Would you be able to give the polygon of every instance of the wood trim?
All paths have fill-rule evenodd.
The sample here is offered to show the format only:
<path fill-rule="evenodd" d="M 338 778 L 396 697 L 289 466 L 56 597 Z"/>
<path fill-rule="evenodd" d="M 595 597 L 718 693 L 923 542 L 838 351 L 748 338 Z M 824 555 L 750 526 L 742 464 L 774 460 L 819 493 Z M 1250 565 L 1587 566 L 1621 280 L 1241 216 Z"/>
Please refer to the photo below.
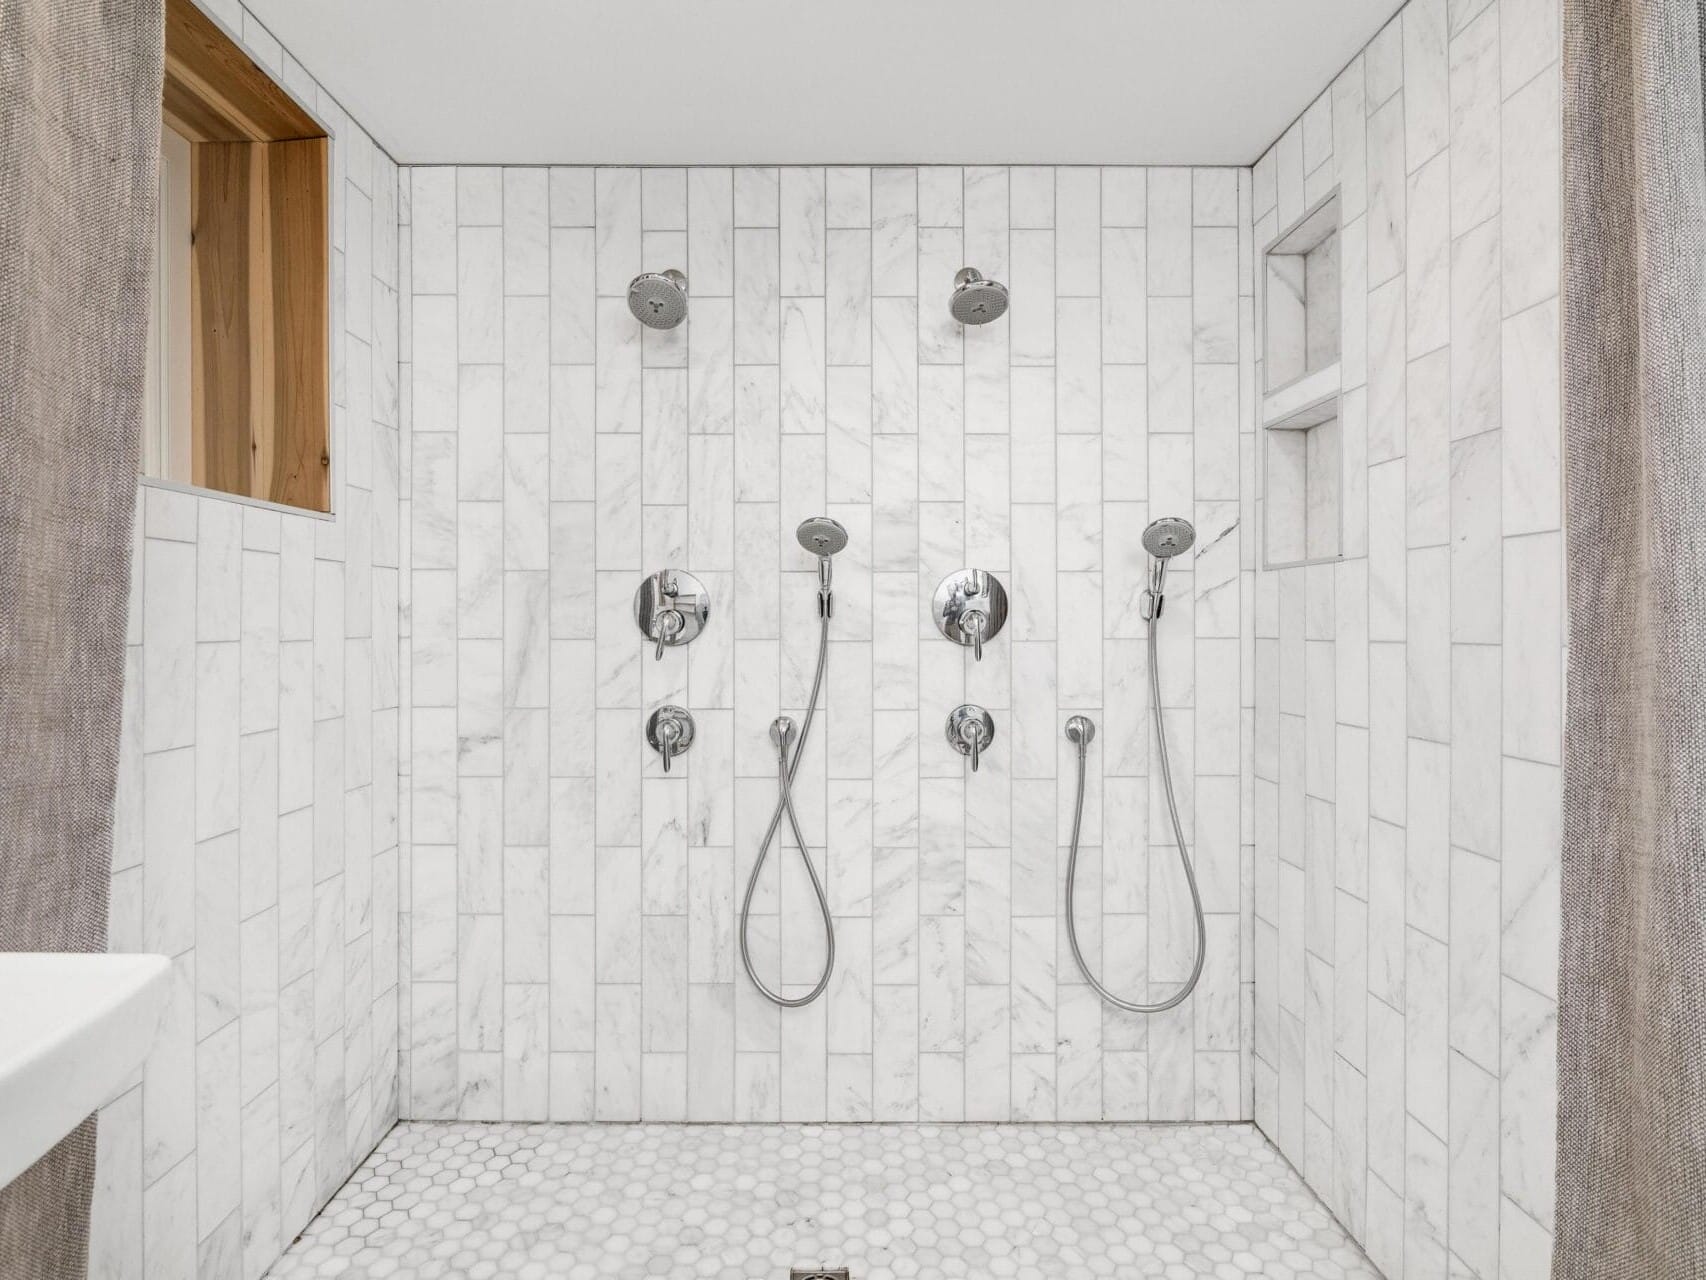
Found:
<path fill-rule="evenodd" d="M 271 177 L 267 154 L 273 144 L 247 145 L 248 175 L 251 196 L 248 207 L 247 318 L 249 401 L 247 419 L 247 494 L 265 497 L 270 478 L 270 462 L 275 429 L 273 385 L 276 373 L 273 280 L 273 240 Z"/>
<path fill-rule="evenodd" d="M 162 103 L 163 121 L 190 140 L 190 473 L 196 485 L 317 511 L 330 509 L 329 195 L 330 145 L 323 129 L 191 0 L 166 0 L 166 75 Z"/>
<path fill-rule="evenodd" d="M 250 283 L 253 190 L 250 146 L 239 143 L 201 143 L 192 148 L 192 474 L 195 485 L 250 495 L 251 336 Z"/>
<path fill-rule="evenodd" d="M 271 242 L 269 249 L 271 362 L 267 370 L 272 392 L 265 442 L 256 428 L 255 494 L 273 501 L 322 511 L 330 509 L 329 409 L 330 383 L 328 342 L 329 288 L 329 254 L 327 210 L 329 161 L 327 140 L 319 138 L 271 143 L 266 146 Z"/>
<path fill-rule="evenodd" d="M 165 76 L 162 111 L 167 122 L 194 142 L 260 142 L 325 136 L 323 128 L 197 6 L 194 0 L 167 0 L 165 23 Z"/>
<path fill-rule="evenodd" d="M 192 472 L 197 485 L 318 511 L 330 509 L 329 311 L 328 146 L 325 138 L 269 143 L 201 143 L 192 147 Z"/>

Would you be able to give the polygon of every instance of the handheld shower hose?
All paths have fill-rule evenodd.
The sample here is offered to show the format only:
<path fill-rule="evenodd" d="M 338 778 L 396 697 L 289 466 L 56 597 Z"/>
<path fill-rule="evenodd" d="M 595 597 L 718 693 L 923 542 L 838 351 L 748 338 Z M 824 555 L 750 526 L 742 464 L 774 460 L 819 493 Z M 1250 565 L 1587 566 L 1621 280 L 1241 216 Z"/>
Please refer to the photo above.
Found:
<path fill-rule="evenodd" d="M 1180 820 L 1162 715 L 1156 630 L 1161 611 L 1165 560 L 1186 550 L 1194 539 L 1194 530 L 1182 519 L 1155 520 L 1144 532 L 1144 544 L 1155 558 L 1159 572 L 1152 573 L 1150 590 L 1145 593 L 1144 612 L 1147 622 L 1148 685 L 1159 769 L 1177 849 L 1192 902 L 1196 939 L 1193 967 L 1181 987 L 1161 1001 L 1147 1004 L 1123 999 L 1108 989 L 1093 973 L 1085 957 L 1077 935 L 1075 916 L 1076 877 L 1086 781 L 1088 744 L 1095 734 L 1094 723 L 1084 716 L 1073 716 L 1066 724 L 1066 736 L 1077 747 L 1077 777 L 1076 798 L 1065 884 L 1065 911 L 1068 940 L 1074 960 L 1089 985 L 1108 1003 L 1127 1012 L 1149 1014 L 1170 1010 L 1188 998 L 1200 979 L 1206 956 L 1206 928 L 1200 892 Z"/>
<path fill-rule="evenodd" d="M 824 886 L 812 861 L 793 803 L 792 788 L 815 717 L 826 673 L 829 629 L 833 601 L 831 556 L 846 546 L 847 531 L 829 517 L 815 517 L 802 523 L 796 534 L 801 545 L 818 556 L 820 636 L 817 663 L 804 717 L 796 737 L 791 719 L 780 715 L 772 724 L 770 733 L 778 754 L 778 799 L 749 877 L 741 909 L 738 934 L 742 964 L 750 980 L 765 998 L 780 1007 L 795 1008 L 810 1004 L 824 993 L 833 972 L 836 948 L 833 921 Z M 804 996 L 789 998 L 770 988 L 760 977 L 752 959 L 749 942 L 751 908 L 762 870 L 785 815 L 812 887 L 825 930 L 826 954 L 823 969 L 814 987 Z"/>

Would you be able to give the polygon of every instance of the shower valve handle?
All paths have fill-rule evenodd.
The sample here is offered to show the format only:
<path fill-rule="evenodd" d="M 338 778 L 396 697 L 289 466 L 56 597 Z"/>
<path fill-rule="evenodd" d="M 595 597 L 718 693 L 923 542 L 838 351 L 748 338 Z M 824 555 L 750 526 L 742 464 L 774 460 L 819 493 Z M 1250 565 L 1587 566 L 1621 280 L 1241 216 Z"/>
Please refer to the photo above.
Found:
<path fill-rule="evenodd" d="M 672 759 L 686 751 L 693 741 L 695 734 L 695 724 L 691 713 L 680 707 L 665 704 L 653 712 L 646 724 L 646 737 L 650 746 L 660 754 L 664 773 L 670 772 Z"/>
<path fill-rule="evenodd" d="M 976 722 L 969 720 L 962 725 L 961 732 L 969 747 L 971 769 L 975 773 L 979 770 L 980 755 L 983 739 L 983 733 L 981 725 Z"/>
<path fill-rule="evenodd" d="M 971 609 L 962 615 L 960 624 L 963 631 L 971 636 L 975 661 L 981 662 L 983 651 L 983 642 L 987 625 L 987 615 L 980 609 Z M 974 771 L 976 766 L 974 756 Z"/>
<path fill-rule="evenodd" d="M 710 597 L 703 584 L 691 574 L 675 568 L 666 568 L 646 576 L 641 582 L 634 596 L 634 619 L 643 636 L 654 648 L 655 660 L 662 661 L 666 648 L 687 645 L 699 635 L 707 623 L 710 612 Z"/>
<path fill-rule="evenodd" d="M 974 704 L 964 704 L 950 713 L 946 726 L 946 737 L 951 747 L 960 754 L 968 756 L 974 773 L 978 771 L 982 752 L 992 744 L 994 736 L 994 723 L 988 711 Z"/>
<path fill-rule="evenodd" d="M 655 635 L 656 644 L 655 653 L 656 660 L 661 661 L 666 647 L 680 634 L 684 626 L 683 615 L 676 608 L 667 608 L 660 611 L 657 616 Z"/>
<path fill-rule="evenodd" d="M 975 661 L 982 661 L 984 643 L 995 638 L 1002 630 L 1008 618 L 1008 598 L 1004 587 L 995 575 L 985 570 L 966 568 L 951 573 L 938 584 L 932 600 L 932 616 L 938 630 L 946 639 L 973 649 Z"/>

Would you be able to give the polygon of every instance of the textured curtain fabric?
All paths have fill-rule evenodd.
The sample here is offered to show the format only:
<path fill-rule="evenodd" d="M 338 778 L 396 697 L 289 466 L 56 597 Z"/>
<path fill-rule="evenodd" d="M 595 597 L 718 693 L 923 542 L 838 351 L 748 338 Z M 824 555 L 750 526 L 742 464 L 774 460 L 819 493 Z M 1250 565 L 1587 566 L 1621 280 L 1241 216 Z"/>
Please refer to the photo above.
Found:
<path fill-rule="evenodd" d="M 161 113 L 163 46 L 162 0 L 0 0 L 0 874 L 0 950 L 104 950 L 137 458 L 139 445 Z M 84 1275 L 95 1144 L 91 1119 L 0 1194 L 0 1276 L 47 1280 Z"/>
<path fill-rule="evenodd" d="M 1569 577 L 1570 693 L 1565 745 L 1556 1236 L 1553 1275 L 1564 1280 L 1706 1277 L 1706 146 L 1702 105 L 1706 68 L 1706 0 L 1564 0 L 1564 435 Z"/>

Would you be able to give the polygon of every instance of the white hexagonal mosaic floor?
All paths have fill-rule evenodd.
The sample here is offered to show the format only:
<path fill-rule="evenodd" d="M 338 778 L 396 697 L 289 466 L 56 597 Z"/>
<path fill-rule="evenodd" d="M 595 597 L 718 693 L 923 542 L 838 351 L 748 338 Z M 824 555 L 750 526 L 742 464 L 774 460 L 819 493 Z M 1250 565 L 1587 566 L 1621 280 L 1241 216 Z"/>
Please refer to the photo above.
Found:
<path fill-rule="evenodd" d="M 1327 1280 L 1380 1275 L 1272 1147 L 1248 1125 L 743 1126 L 402 1123 L 395 1127 L 274 1268 L 274 1277 L 463 1277 L 788 1280 L 790 1267 L 849 1267 L 853 1280 L 1111 1277 L 1206 1277 Z"/>

